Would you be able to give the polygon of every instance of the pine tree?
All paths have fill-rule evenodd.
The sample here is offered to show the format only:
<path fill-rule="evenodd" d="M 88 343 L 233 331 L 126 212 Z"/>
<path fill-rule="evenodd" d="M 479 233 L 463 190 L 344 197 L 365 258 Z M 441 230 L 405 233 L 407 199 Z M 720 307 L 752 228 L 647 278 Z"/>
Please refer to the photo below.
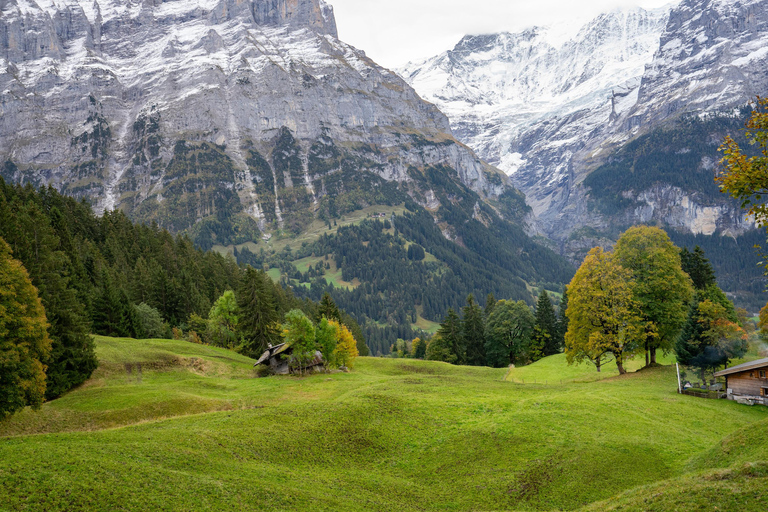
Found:
<path fill-rule="evenodd" d="M 463 344 L 466 348 L 466 364 L 476 366 L 485 366 L 485 341 L 483 312 L 479 305 L 475 302 L 473 295 L 470 294 L 467 298 L 467 304 L 463 309 L 462 330 Z"/>
<path fill-rule="evenodd" d="M 463 364 L 466 359 L 466 350 L 462 333 L 462 321 L 453 309 L 449 309 L 444 321 L 440 325 L 437 334 L 445 347 L 449 350 L 454 364 Z"/>
<path fill-rule="evenodd" d="M 540 347 L 541 356 L 544 357 L 556 354 L 562 350 L 559 341 L 557 321 L 551 301 L 546 291 L 541 288 L 536 308 L 536 320 L 532 342 L 533 346 Z"/>
<path fill-rule="evenodd" d="M 116 287 L 112 278 L 106 270 L 101 270 L 100 279 L 101 286 L 93 303 L 92 321 L 93 329 L 96 334 L 115 337 L 134 337 L 140 334 L 141 329 L 138 325 L 138 320 L 125 291 Z"/>
<path fill-rule="evenodd" d="M 322 297 L 319 304 L 316 322 L 318 322 L 324 317 L 330 320 L 340 321 L 340 317 L 341 315 L 339 310 L 329 293 L 325 292 Z"/>
<path fill-rule="evenodd" d="M 486 322 L 492 313 L 497 303 L 497 302 L 493 293 L 489 293 L 487 296 L 484 311 L 484 319 Z"/>
<path fill-rule="evenodd" d="M 276 345 L 280 343 L 280 329 L 279 322 L 280 318 L 276 309 L 274 297 L 271 292 L 272 284 L 267 275 L 262 271 L 257 271 L 250 267 L 246 271 L 242 284 L 238 291 L 237 301 L 240 312 L 240 318 L 238 326 L 239 332 L 243 342 L 241 352 L 252 357 L 257 356 L 264 352 L 269 344 Z"/>
<path fill-rule="evenodd" d="M 682 270 L 688 274 L 693 282 L 695 289 L 702 290 L 711 285 L 716 285 L 715 273 L 709 261 L 705 256 L 703 250 L 697 245 L 691 253 L 687 248 L 683 248 L 680 254 Z"/>

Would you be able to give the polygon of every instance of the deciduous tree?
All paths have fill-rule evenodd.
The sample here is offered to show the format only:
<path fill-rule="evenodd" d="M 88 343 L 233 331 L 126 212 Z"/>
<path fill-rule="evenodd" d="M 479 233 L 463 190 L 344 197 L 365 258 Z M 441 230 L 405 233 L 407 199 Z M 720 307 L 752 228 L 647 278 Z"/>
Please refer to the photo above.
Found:
<path fill-rule="evenodd" d="M 746 125 L 747 129 L 745 135 L 750 145 L 754 146 L 760 154 L 750 157 L 730 136 L 726 136 L 723 144 L 719 149 L 724 155 L 721 161 L 721 172 L 716 178 L 722 191 L 741 201 L 742 208 L 748 209 L 748 213 L 763 227 L 768 227 L 768 206 L 764 200 L 764 196 L 768 195 L 768 98 L 757 97 L 751 116 Z"/>
<path fill-rule="evenodd" d="M 747 349 L 747 334 L 738 324 L 733 306 L 717 286 L 711 285 L 704 290 L 699 291 L 690 309 L 687 321 L 675 346 L 676 357 L 680 364 L 698 369 L 703 380 L 706 371 L 711 371 L 727 364 L 729 360 L 743 356 Z"/>
<path fill-rule="evenodd" d="M 688 308 L 693 292 L 693 287 L 690 277 L 682 270 L 679 250 L 668 237 L 667 233 L 657 227 L 643 226 L 635 226 L 624 232 L 617 241 L 613 258 L 616 263 L 631 272 L 633 297 L 639 308 L 639 313 L 644 323 L 645 330 L 643 342 L 646 354 L 646 364 L 656 364 L 656 353 L 658 349 L 668 352 L 672 350 L 675 342 L 687 318 Z"/>
<path fill-rule="evenodd" d="M 497 303 L 486 324 L 486 351 L 487 365 L 495 367 L 503 367 L 513 363 L 528 362 L 528 351 L 535 322 L 535 318 L 528 305 L 521 301 L 514 302 L 500 299 Z"/>
<path fill-rule="evenodd" d="M 569 300 L 567 312 L 569 325 L 565 340 L 567 359 L 569 363 L 586 359 L 598 363 L 606 352 L 612 354 L 615 360 L 620 374 L 626 373 L 624 362 L 633 355 L 645 333 L 645 326 L 639 313 L 639 307 L 634 298 L 632 273 L 615 262 L 613 256 L 598 247 L 590 251 L 568 286 Z"/>
<path fill-rule="evenodd" d="M 292 363 L 303 372 L 309 362 L 314 358 L 317 348 L 315 327 L 307 316 L 301 310 L 295 309 L 288 312 L 285 316 L 285 320 L 283 324 L 283 336 L 286 343 L 293 349 L 292 356 Z"/>
<path fill-rule="evenodd" d="M 335 321 L 329 323 L 335 328 L 336 336 L 336 347 L 334 351 L 333 356 L 336 366 L 340 367 L 342 366 L 351 368 L 359 354 L 356 341 L 350 330 L 344 325 Z"/>
<path fill-rule="evenodd" d="M 238 333 L 239 311 L 235 295 L 232 290 L 228 290 L 217 299 L 209 312 L 208 335 L 212 343 L 222 347 L 235 348 L 238 339 L 237 334 Z"/>
<path fill-rule="evenodd" d="M 51 341 L 48 336 L 48 325 L 42 303 L 21 262 L 12 258 L 10 247 L 0 237 L 0 420 L 28 405 L 38 409 L 44 400 L 46 386 L 44 361 L 48 359 L 51 349 Z"/>

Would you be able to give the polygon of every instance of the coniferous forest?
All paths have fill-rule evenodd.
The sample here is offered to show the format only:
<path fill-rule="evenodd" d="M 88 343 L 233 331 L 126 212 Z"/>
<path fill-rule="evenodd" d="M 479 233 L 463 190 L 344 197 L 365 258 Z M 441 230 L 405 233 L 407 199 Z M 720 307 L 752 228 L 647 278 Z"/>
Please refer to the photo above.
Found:
<path fill-rule="evenodd" d="M 46 314 L 52 346 L 46 365 L 46 399 L 55 398 L 86 380 L 97 366 L 91 334 L 124 337 L 181 337 L 191 329 L 190 320 L 207 316 L 224 292 L 244 289 L 245 268 L 238 265 L 234 258 L 197 249 L 186 236 L 175 236 L 153 225 L 134 224 L 119 210 L 96 216 L 88 203 L 63 196 L 50 187 L 37 191 L 30 186 L 9 185 L 0 178 L 0 237 L 10 246 L 12 258 L 22 263 L 38 293 Z M 295 297 L 292 292 L 265 279 L 265 284 L 274 312 L 280 318 L 291 309 L 300 309 L 313 318 L 317 316 L 319 305 L 309 300 Z M 362 331 L 348 314 L 340 311 L 339 316 L 355 336 L 361 354 L 368 354 Z"/>

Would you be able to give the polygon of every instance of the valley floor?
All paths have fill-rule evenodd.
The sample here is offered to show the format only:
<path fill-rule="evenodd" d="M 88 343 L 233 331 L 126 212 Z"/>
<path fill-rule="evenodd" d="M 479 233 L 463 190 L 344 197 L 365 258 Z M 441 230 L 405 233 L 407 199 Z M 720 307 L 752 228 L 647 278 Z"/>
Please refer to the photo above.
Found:
<path fill-rule="evenodd" d="M 768 442 L 768 409 L 678 395 L 672 366 L 612 377 L 616 369 L 606 366 L 602 380 L 587 382 L 594 368 L 565 366 L 564 356 L 553 356 L 526 368 L 512 370 L 463 367 L 424 361 L 359 358 L 353 372 L 297 377 L 255 378 L 251 360 L 229 351 L 179 341 L 96 338 L 100 367 L 85 385 L 35 412 L 27 411 L 0 423 L 0 510 L 582 510 L 768 510 Z"/>

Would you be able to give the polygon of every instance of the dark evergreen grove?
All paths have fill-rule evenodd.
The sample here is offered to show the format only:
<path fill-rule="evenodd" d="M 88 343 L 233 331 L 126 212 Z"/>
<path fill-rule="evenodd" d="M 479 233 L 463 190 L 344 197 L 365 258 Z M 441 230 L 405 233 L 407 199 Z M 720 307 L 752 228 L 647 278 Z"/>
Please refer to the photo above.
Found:
<path fill-rule="evenodd" d="M 30 186 L 8 185 L 0 177 L 0 234 L 27 271 L 40 296 L 50 327 L 51 353 L 48 359 L 46 398 L 52 399 L 85 381 L 97 366 L 91 334 L 138 337 L 155 336 L 158 315 L 164 322 L 164 336 L 171 336 L 171 327 L 188 331 L 190 319 L 206 317 L 215 301 L 227 290 L 239 290 L 241 308 L 251 316 L 244 325 L 244 351 L 253 356 L 274 334 L 256 313 L 268 309 L 267 323 L 298 307 L 314 318 L 318 310 L 318 304 L 295 297 L 293 293 L 267 279 L 264 273 L 240 267 L 234 258 L 197 249 L 186 236 L 174 236 L 154 225 L 133 224 L 121 211 L 108 212 L 98 218 L 88 203 L 63 196 L 50 187 L 36 190 Z M 363 353 L 367 353 L 362 331 L 348 314 L 338 310 L 338 316 L 350 329 Z M 148 318 L 154 327 L 148 332 Z"/>

